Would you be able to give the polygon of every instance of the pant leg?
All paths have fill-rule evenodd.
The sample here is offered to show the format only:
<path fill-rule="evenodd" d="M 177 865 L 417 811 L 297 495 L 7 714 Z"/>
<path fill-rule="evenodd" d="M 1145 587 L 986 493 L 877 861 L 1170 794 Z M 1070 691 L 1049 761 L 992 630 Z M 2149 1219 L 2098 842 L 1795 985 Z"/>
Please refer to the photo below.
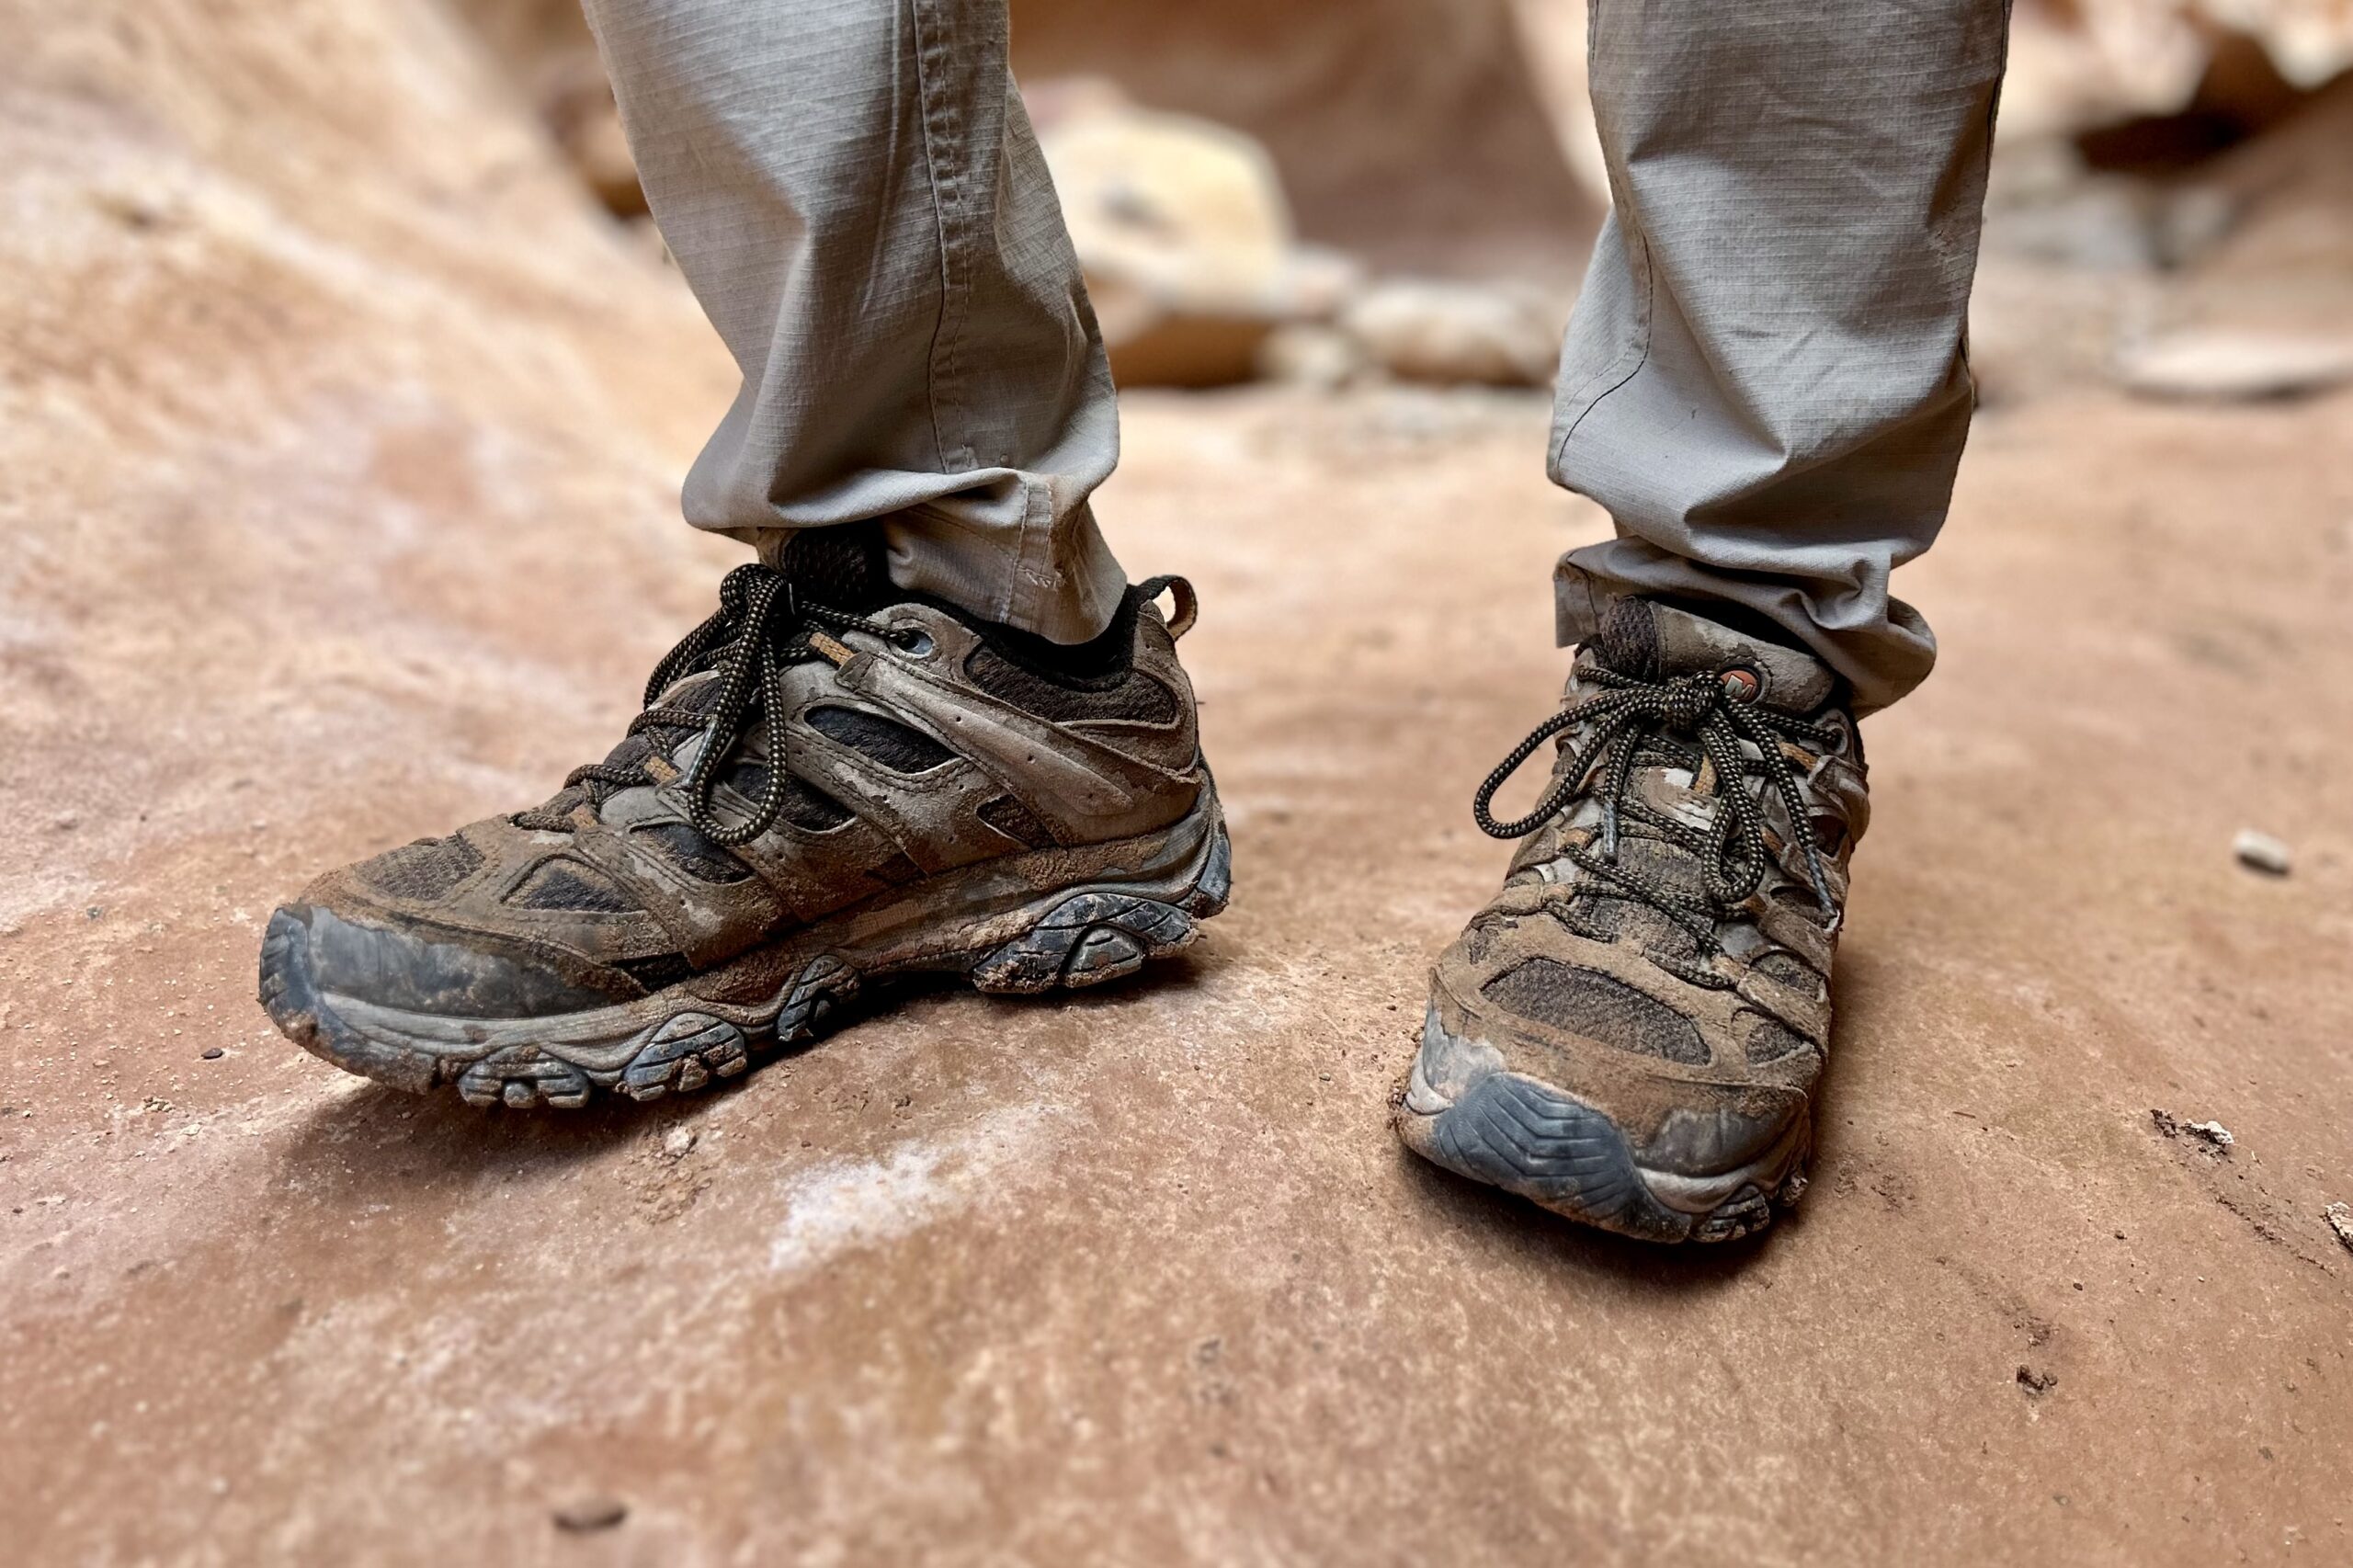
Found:
<path fill-rule="evenodd" d="M 1964 342 L 1995 97 L 2006 50 L 2006 0 L 1593 0 L 1591 87 L 1614 200 L 1566 338 L 1553 432 L 1552 477 L 1609 510 L 1619 537 L 1565 555 L 1558 571 L 1559 632 L 1564 644 L 1591 635 L 1607 597 L 1635 593 L 1745 607 L 1811 647 L 1852 682 L 1859 709 L 1885 707 L 1927 676 L 1936 643 L 1917 611 L 1889 595 L 1889 571 L 1928 548 L 1943 521 L 1973 403 Z"/>
<path fill-rule="evenodd" d="M 1006 0 L 585 0 L 654 215 L 690 286 L 743 370 L 743 389 L 687 479 L 688 521 L 758 542 L 772 530 L 886 517 L 894 580 L 1059 641 L 1083 641 L 1107 625 L 1125 580 L 1095 525 L 1087 497 L 1117 462 L 1117 417 L 1107 360 L 1051 182 L 1009 73 Z"/>

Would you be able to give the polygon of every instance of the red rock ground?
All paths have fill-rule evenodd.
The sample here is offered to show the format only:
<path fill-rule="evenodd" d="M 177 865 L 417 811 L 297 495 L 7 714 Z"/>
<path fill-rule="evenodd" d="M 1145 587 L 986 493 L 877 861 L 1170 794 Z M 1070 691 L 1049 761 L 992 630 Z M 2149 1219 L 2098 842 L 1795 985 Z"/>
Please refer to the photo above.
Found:
<path fill-rule="evenodd" d="M 1541 401 L 1406 391 L 1131 399 L 1129 459 L 1103 506 L 1131 564 L 1193 574 L 1207 609 L 1188 648 L 1235 833 L 1238 898 L 1199 954 L 1152 982 L 1040 1006 L 939 991 L 702 1097 L 568 1117 L 488 1115 L 351 1081 L 279 1041 L 251 1001 L 258 922 L 317 867 L 536 799 L 619 732 L 647 665 L 703 610 L 728 550 L 676 524 L 675 477 L 729 388 L 728 369 L 673 281 L 584 209 L 477 63 L 431 12 L 404 6 L 151 8 L 116 0 L 73 28 L 14 28 L 0 70 L 0 506 L 11 544 L 0 577 L 0 1538 L 21 1562 L 2196 1562 L 2347 1560 L 2352 1264 L 2321 1211 L 2353 1196 L 2353 687 L 2341 670 L 2353 565 L 2353 397 L 2230 409 L 2130 405 L 2070 368 L 2056 327 L 2094 296 L 1996 264 L 1981 335 L 1993 384 L 1945 546 L 1905 575 L 1947 644 L 1938 678 L 1870 727 L 1878 814 L 1861 858 L 1814 1194 L 1761 1244 L 1665 1255 L 1592 1236 L 1412 1163 L 1383 1125 L 1432 955 L 1492 884 L 1503 856 L 1467 822 L 1469 789 L 1552 698 L 1546 566 L 1600 520 L 1540 481 Z M 2290 840 L 2293 875 L 2261 879 L 2230 858 L 2242 825 Z M 627 1505 L 620 1525 L 569 1535 L 551 1512 L 595 1495 Z M 2158 1131 L 2151 1109 L 2230 1127 L 2228 1153 Z"/>

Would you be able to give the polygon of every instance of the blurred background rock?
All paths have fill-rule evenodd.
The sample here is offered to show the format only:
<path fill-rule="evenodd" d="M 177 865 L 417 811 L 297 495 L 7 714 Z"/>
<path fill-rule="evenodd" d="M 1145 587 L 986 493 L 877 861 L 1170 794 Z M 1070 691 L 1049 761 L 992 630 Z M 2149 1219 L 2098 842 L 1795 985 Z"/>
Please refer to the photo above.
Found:
<path fill-rule="evenodd" d="M 1365 375 L 1510 385 L 1544 384 L 1583 258 L 1608 198 L 1586 92 L 1585 0 L 1313 0 L 1276 7 L 1229 0 L 1178 7 L 1084 0 L 1016 0 L 1016 55 L 1124 384 L 1209 385 L 1264 375 L 1332 386 Z M 2339 153 L 2353 144 L 2353 0 L 2019 0 L 1987 244 L 1997 254 L 2104 278 L 2052 288 L 2065 330 L 2032 319 L 2018 337 L 2073 348 L 2078 365 L 2109 364 L 2127 387 L 2158 395 L 2277 395 L 2353 374 L 2353 349 L 2298 332 L 2302 320 L 2353 303 L 2353 177 Z M 589 35 L 572 0 L 458 0 L 592 191 L 625 221 L 645 212 Z"/>

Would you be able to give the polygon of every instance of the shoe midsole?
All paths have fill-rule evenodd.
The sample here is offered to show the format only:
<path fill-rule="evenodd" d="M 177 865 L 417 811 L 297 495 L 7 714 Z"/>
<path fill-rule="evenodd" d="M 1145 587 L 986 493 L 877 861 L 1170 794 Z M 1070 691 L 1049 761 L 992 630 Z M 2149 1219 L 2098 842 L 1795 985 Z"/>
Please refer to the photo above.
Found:
<path fill-rule="evenodd" d="M 797 977 L 820 955 L 835 956 L 862 978 L 909 971 L 956 969 L 1028 931 L 1042 915 L 1076 894 L 1100 890 L 1176 903 L 1197 889 L 1224 828 L 1214 791 L 1206 785 L 1190 812 L 1166 829 L 1102 845 L 1032 851 L 949 871 L 885 893 L 762 946 L 708 973 L 642 998 L 578 1012 L 524 1018 L 485 1018 L 408 1011 L 324 990 L 321 998 L 347 1026 L 365 1036 L 441 1058 L 468 1060 L 517 1045 L 534 1046 L 589 1070 L 613 1070 L 628 1060 L 646 1027 L 689 1010 L 755 1030 L 775 1020 Z M 782 988 L 757 1002 L 723 1001 L 698 992 L 699 984 L 720 989 L 732 968 L 756 962 L 786 976 Z"/>

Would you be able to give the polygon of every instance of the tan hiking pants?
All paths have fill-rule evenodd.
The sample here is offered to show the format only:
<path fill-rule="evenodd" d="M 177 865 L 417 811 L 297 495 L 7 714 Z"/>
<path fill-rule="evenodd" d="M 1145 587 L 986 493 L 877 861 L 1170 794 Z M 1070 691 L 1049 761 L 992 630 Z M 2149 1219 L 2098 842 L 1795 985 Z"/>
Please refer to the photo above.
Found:
<path fill-rule="evenodd" d="M 1927 548 L 1942 523 L 1972 409 L 1963 335 L 2006 24 L 2006 0 L 1593 0 L 1591 85 L 1615 201 L 1565 339 L 1551 460 L 1552 477 L 1608 508 L 1619 537 L 1563 558 L 1558 631 L 1564 643 L 1588 635 L 1607 597 L 1638 592 L 1764 616 L 1847 676 L 1863 710 L 1891 703 L 1926 676 L 1935 644 L 1918 613 L 1889 595 L 1889 571 Z M 886 517 L 896 580 L 1061 641 L 1083 640 L 1106 624 L 1126 579 L 1097 531 L 1087 499 L 1118 459 L 1117 413 L 1105 358 L 1053 191 L 1008 70 L 1006 0 L 587 0 L 654 216 L 691 286 L 744 370 L 743 390 L 687 480 L 686 515 L 696 526 L 741 535 Z"/>

